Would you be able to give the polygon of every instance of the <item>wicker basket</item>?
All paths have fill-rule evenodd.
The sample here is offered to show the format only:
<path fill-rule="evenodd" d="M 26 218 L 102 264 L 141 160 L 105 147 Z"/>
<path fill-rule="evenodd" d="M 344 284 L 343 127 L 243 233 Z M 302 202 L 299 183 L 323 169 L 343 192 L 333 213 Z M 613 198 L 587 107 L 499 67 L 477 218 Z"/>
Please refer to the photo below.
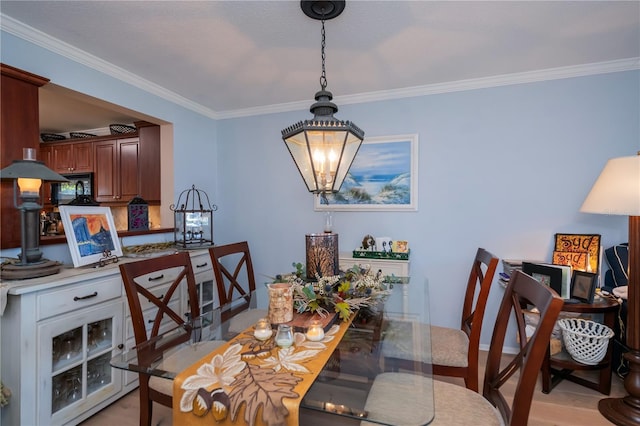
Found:
<path fill-rule="evenodd" d="M 566 348 L 573 359 L 581 363 L 589 365 L 596 365 L 603 359 L 607 351 L 609 340 L 614 334 L 612 329 L 604 325 L 594 321 L 577 318 L 565 318 L 558 320 L 558 325 L 562 330 L 563 340 Z"/>
<path fill-rule="evenodd" d="M 41 133 L 40 135 L 43 142 L 44 142 L 58 141 L 63 140 L 67 138 L 63 135 L 52 133 Z"/>
<path fill-rule="evenodd" d="M 110 124 L 109 127 L 110 131 L 112 135 L 121 134 L 132 133 L 136 132 L 137 128 L 132 126 L 121 124 Z"/>
<path fill-rule="evenodd" d="M 97 135 L 89 133 L 81 132 L 70 132 L 70 137 L 71 139 L 80 138 L 89 138 L 96 137 Z"/>

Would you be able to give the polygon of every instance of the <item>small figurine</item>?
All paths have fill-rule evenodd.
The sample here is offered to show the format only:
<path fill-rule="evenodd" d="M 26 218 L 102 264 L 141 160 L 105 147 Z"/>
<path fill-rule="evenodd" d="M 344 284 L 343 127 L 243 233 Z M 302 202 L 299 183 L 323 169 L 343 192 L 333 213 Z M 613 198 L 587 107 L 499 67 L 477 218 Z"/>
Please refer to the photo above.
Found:
<path fill-rule="evenodd" d="M 362 245 L 362 249 L 365 250 L 375 251 L 375 247 L 376 243 L 375 239 L 371 235 L 367 235 L 363 238 Z"/>

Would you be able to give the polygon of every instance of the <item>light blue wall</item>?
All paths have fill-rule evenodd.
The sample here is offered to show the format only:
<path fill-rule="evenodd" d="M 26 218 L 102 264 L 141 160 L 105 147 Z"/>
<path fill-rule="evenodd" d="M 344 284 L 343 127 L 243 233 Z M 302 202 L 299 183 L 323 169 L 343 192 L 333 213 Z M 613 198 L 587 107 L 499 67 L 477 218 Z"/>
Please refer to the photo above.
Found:
<path fill-rule="evenodd" d="M 640 72 L 635 71 L 353 105 L 341 106 L 338 117 L 356 122 L 370 137 L 411 133 L 419 134 L 419 210 L 415 212 L 335 212 L 335 230 L 339 233 L 341 251 L 349 251 L 358 246 L 365 233 L 410 241 L 413 285 L 422 286 L 427 278 L 431 297 L 431 320 L 438 325 L 458 326 L 462 293 L 472 258 L 478 245 L 489 249 L 501 258 L 550 259 L 555 232 L 601 233 L 605 246 L 627 240 L 627 218 L 581 214 L 578 209 L 608 158 L 635 154 L 640 148 Z M 174 123 L 175 192 L 194 184 L 206 191 L 219 209 L 215 216 L 215 237 L 217 244 L 247 239 L 250 243 L 258 282 L 263 283 L 278 272 L 289 271 L 292 261 L 304 261 L 304 235 L 322 230 L 322 213 L 313 211 L 313 197 L 307 191 L 281 139 L 279 130 L 301 119 L 310 118 L 308 110 L 224 120 L 216 122 L 2 32 L 2 62 L 51 79 L 53 83 Z M 492 325 L 502 289 L 495 285 L 490 298 L 487 323 Z M 487 343 L 491 327 L 486 327 L 482 342 Z"/>
<path fill-rule="evenodd" d="M 428 280 L 431 299 L 431 318 L 434 323 L 456 327 L 459 322 L 460 302 L 471 262 L 478 245 L 489 249 L 501 258 L 550 260 L 554 233 L 601 233 L 605 246 L 627 240 L 627 222 L 625 217 L 608 217 L 579 213 L 581 204 L 608 158 L 635 154 L 640 148 L 639 116 L 640 72 L 621 73 L 477 90 L 342 107 L 336 116 L 354 121 L 371 136 L 417 133 L 419 137 L 419 210 L 415 212 L 335 212 L 334 227 L 339 234 L 341 250 L 348 251 L 357 247 L 365 234 L 382 235 L 409 240 L 411 248 L 411 268 L 413 285 L 423 285 L 425 276 Z M 217 231 L 218 242 L 247 239 L 251 242 L 256 272 L 268 275 L 289 269 L 292 261 L 304 261 L 304 234 L 322 230 L 322 213 L 313 211 L 313 196 L 308 193 L 279 135 L 281 129 L 311 115 L 304 111 L 221 121 L 219 125 L 219 176 L 222 193 L 219 223 L 233 224 Z M 492 325 L 502 291 L 498 285 L 491 293 L 487 322 Z M 488 343 L 491 327 L 486 327 L 483 342 Z"/>

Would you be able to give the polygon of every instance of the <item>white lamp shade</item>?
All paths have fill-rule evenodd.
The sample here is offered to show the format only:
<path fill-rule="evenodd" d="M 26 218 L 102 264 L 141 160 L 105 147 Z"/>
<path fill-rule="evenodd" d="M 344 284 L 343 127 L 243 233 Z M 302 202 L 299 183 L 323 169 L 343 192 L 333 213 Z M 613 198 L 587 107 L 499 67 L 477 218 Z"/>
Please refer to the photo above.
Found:
<path fill-rule="evenodd" d="M 581 212 L 617 215 L 640 216 L 640 155 L 635 156 L 615 158 L 608 161 L 584 202 L 580 210 Z"/>

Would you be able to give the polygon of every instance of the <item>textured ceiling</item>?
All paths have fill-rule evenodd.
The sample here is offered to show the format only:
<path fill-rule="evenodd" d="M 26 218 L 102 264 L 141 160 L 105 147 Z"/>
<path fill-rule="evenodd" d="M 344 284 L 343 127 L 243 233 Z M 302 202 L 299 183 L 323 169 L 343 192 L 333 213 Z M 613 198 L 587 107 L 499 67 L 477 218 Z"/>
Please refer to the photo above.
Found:
<path fill-rule="evenodd" d="M 103 60 L 215 113 L 221 113 L 305 101 L 310 104 L 319 85 L 320 67 L 320 22 L 303 15 L 298 1 L 4 1 L 0 2 L 0 13 Z M 348 1 L 342 15 L 326 23 L 326 64 L 328 88 L 336 97 L 376 93 L 463 80 L 640 57 L 640 1 L 495 1 Z"/>

